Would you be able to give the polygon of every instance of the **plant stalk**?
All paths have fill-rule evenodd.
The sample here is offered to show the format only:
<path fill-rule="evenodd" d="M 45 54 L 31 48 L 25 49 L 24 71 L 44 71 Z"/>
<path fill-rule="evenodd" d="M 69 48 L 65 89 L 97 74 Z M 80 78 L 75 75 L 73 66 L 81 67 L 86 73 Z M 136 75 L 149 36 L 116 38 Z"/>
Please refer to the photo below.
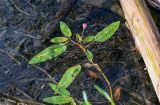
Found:
<path fill-rule="evenodd" d="M 110 96 L 113 100 L 112 89 L 112 88 L 110 84 L 109 80 L 105 75 L 103 72 L 103 71 L 97 63 L 91 62 L 91 65 L 97 69 L 101 74 L 105 80 L 109 87 L 110 95 Z M 85 54 L 86 52 L 86 48 L 85 50 L 86 46 L 85 48 L 82 44 L 76 42 L 71 39 L 70 39 L 72 43 L 76 44 Z"/>

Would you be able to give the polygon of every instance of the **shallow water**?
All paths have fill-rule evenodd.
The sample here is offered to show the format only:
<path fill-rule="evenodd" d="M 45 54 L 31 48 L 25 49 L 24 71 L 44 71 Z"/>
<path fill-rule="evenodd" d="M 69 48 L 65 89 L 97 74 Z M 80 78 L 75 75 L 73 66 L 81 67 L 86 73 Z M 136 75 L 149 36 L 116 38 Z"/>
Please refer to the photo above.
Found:
<path fill-rule="evenodd" d="M 13 96 L 16 96 L 22 98 L 29 99 L 41 102 L 42 98 L 51 95 L 53 92 L 48 88 L 47 83 L 51 82 L 45 74 L 41 71 L 41 67 L 46 71 L 57 81 L 59 80 L 63 73 L 67 68 L 80 62 L 85 63 L 84 55 L 77 49 L 72 46 L 69 48 L 68 55 L 66 52 L 63 57 L 43 63 L 37 65 L 39 68 L 33 66 L 28 64 L 28 60 L 45 47 L 50 45 L 48 39 L 55 36 L 60 36 L 61 34 L 58 29 L 58 25 L 55 25 L 54 32 L 46 36 L 42 35 L 45 27 L 51 21 L 58 10 L 59 3 L 54 0 L 29 0 L 17 0 L 16 4 L 14 0 L 11 0 L 22 10 L 17 10 L 13 5 L 13 3 L 9 0 L 1 0 L 0 3 L 0 92 Z M 134 43 L 131 36 L 123 25 L 123 19 L 111 11 L 106 8 L 97 7 L 83 3 L 81 0 L 75 0 L 72 5 L 67 15 L 62 14 L 61 19 L 69 24 L 73 30 L 73 33 L 82 32 L 81 24 L 86 22 L 89 26 L 85 32 L 85 34 L 94 34 L 96 33 L 108 24 L 114 21 L 121 20 L 122 24 L 121 28 L 117 32 L 113 38 L 109 41 L 105 43 L 92 45 L 90 48 L 95 55 L 96 62 L 103 68 L 105 73 L 109 79 L 114 90 L 116 86 L 124 87 L 135 92 L 140 96 L 143 97 L 144 90 L 142 89 L 141 85 L 144 81 L 139 79 L 145 79 L 149 84 L 145 88 L 152 88 L 147 93 L 153 93 L 153 98 L 152 102 L 156 105 L 157 100 L 154 95 L 155 94 L 150 81 L 148 77 L 147 72 L 143 70 L 145 67 L 142 59 L 140 55 L 134 50 L 135 48 Z M 103 102 L 104 100 L 95 90 L 92 85 L 96 83 L 105 88 L 105 84 L 104 81 L 99 80 L 89 77 L 87 73 L 88 68 L 83 68 L 83 71 L 78 78 L 77 78 L 69 89 L 74 97 L 79 98 L 77 99 L 82 100 L 81 90 L 86 90 L 88 94 L 89 99 L 93 101 L 95 104 L 99 102 L 99 105 L 107 104 Z M 123 92 L 120 100 L 118 103 L 120 105 L 135 105 L 134 102 L 134 97 Z M 144 100 L 139 100 L 135 102 L 141 103 L 145 103 Z M 78 54 L 72 54 L 73 50 L 78 52 Z M 57 24 L 59 21 L 55 20 Z M 140 75 L 147 75 L 143 77 Z M 148 98 L 149 96 L 144 97 Z"/>

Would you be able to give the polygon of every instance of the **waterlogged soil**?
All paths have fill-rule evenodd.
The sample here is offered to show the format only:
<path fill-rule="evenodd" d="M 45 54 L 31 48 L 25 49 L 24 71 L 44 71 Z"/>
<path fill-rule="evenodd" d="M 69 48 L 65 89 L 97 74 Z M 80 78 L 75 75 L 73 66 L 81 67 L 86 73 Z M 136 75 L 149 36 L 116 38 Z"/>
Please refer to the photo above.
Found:
<path fill-rule="evenodd" d="M 35 105 L 29 102 L 33 101 L 45 104 L 41 101 L 45 97 L 53 95 L 53 91 L 48 87 L 48 83 L 53 81 L 46 75 L 52 76 L 52 79 L 58 82 L 62 76 L 66 69 L 77 64 L 81 64 L 83 66 L 80 74 L 68 89 L 76 100 L 82 101 L 82 90 L 86 90 L 89 100 L 95 105 L 105 105 L 109 103 L 94 89 L 94 84 L 96 84 L 107 91 L 105 82 L 100 74 L 93 68 L 88 68 L 84 66 L 88 61 L 82 51 L 77 47 L 70 43 L 68 49 L 64 54 L 57 58 L 34 66 L 28 64 L 28 60 L 30 59 L 40 51 L 50 45 L 49 40 L 53 37 L 62 35 L 59 29 L 59 21 L 64 21 L 71 27 L 73 34 L 82 33 L 82 29 L 81 25 L 85 22 L 88 26 L 84 33 L 84 36 L 91 35 L 95 35 L 99 31 L 109 24 L 115 21 L 121 21 L 121 26 L 114 36 L 108 41 L 104 43 L 95 43 L 89 46 L 90 51 L 94 54 L 94 61 L 98 63 L 103 70 L 105 74 L 109 79 L 111 84 L 117 105 L 158 105 L 158 101 L 144 63 L 142 58 L 135 46 L 131 35 L 125 26 L 123 18 L 120 17 L 109 9 L 110 6 L 106 8 L 102 5 L 98 6 L 86 3 L 82 0 L 68 0 L 68 3 L 63 0 L 1 0 L 0 3 L 0 94 L 0 104 L 8 104 L 15 105 L 14 99 L 10 102 L 4 99 L 8 99 L 1 94 L 28 100 L 28 105 Z M 92 75 L 91 76 L 91 71 L 98 75 L 99 79 Z M 112 2 L 113 1 L 108 0 L 110 5 Z"/>

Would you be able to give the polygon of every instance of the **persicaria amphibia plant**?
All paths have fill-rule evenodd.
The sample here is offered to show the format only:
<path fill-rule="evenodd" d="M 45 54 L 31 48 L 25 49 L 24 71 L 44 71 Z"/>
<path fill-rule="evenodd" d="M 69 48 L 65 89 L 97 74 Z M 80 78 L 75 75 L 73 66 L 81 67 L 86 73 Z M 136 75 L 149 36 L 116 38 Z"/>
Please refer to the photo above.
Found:
<path fill-rule="evenodd" d="M 111 104 L 111 105 L 115 105 L 112 94 L 112 89 L 110 85 L 110 83 L 108 79 L 103 72 L 103 71 L 100 66 L 96 63 L 94 61 L 94 56 L 90 50 L 89 51 L 88 46 L 95 42 L 99 42 L 100 43 L 104 42 L 112 37 L 116 31 L 119 27 L 120 23 L 120 21 L 119 21 L 111 23 L 109 26 L 106 27 L 95 35 L 91 36 L 88 36 L 84 37 L 82 31 L 82 35 L 78 34 L 76 34 L 76 40 L 72 39 L 73 34 L 72 33 L 69 27 L 66 23 L 62 22 L 60 22 L 60 29 L 62 33 L 65 36 L 56 37 L 50 40 L 53 44 L 39 53 L 29 61 L 29 64 L 34 64 L 47 61 L 48 60 L 55 58 L 63 54 L 67 49 L 68 43 L 70 42 L 77 46 L 83 51 L 86 56 L 86 57 L 88 60 L 88 67 L 94 67 L 100 72 L 102 76 L 105 80 L 107 85 L 106 87 L 109 87 L 110 96 L 109 94 L 99 87 L 95 85 L 95 87 L 99 93 L 103 95 Z M 81 65 L 77 64 L 76 65 L 69 68 L 66 71 L 63 75 L 59 82 L 57 84 L 51 83 L 49 83 L 50 88 L 55 91 L 56 94 L 57 92 L 57 95 L 51 96 L 43 99 L 43 101 L 52 104 L 63 104 L 70 103 L 71 105 L 75 105 L 78 103 L 84 105 L 90 105 L 92 104 L 88 101 L 86 93 L 84 91 L 83 94 L 84 102 L 75 102 L 74 98 L 72 97 L 70 93 L 67 89 L 72 82 L 76 79 L 76 77 L 81 71 Z M 83 24 L 82 25 L 83 31 L 87 28 L 87 24 L 85 23 Z"/>

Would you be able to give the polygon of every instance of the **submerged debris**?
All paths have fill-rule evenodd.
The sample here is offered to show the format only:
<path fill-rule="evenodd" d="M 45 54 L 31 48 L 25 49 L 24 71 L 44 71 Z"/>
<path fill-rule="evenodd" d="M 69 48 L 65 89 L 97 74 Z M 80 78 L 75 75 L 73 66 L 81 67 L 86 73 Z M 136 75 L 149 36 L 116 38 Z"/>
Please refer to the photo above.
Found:
<path fill-rule="evenodd" d="M 84 58 L 85 55 L 82 55 L 81 51 L 70 45 L 68 52 L 63 56 L 53 61 L 51 61 L 34 66 L 28 64 L 28 60 L 34 55 L 50 44 L 48 40 L 54 36 L 61 36 L 59 28 L 59 21 L 62 20 L 69 24 L 72 28 L 74 34 L 79 33 L 83 31 L 81 24 L 85 23 L 89 26 L 84 30 L 85 35 L 93 35 L 110 23 L 114 21 L 120 20 L 123 22 L 123 19 L 109 10 L 110 8 L 104 5 L 99 6 L 98 3 L 87 2 L 91 0 L 19 0 L 1 0 L 0 5 L 0 92 L 8 95 L 31 100 L 34 100 L 38 102 L 42 102 L 42 99 L 47 96 L 52 95 L 52 92 L 49 88 L 47 84 L 50 82 L 57 82 L 68 67 L 73 66 L 73 64 L 81 62 L 85 65 L 88 62 Z M 145 104 L 148 102 L 157 105 L 158 102 L 153 88 L 147 73 L 144 69 L 145 67 L 144 63 L 134 44 L 134 42 L 130 34 L 122 23 L 121 28 L 112 39 L 105 43 L 101 44 L 94 44 L 90 46 L 90 47 L 96 58 L 98 63 L 105 71 L 106 76 L 110 79 L 112 87 L 116 91 L 115 96 L 118 104 L 122 105 L 127 104 L 131 105 L 135 105 L 135 103 L 141 104 Z M 94 84 L 101 86 L 104 90 L 104 82 L 96 71 L 96 70 L 83 67 L 83 71 L 74 83 L 69 88 L 73 97 L 74 97 L 78 100 L 84 100 L 81 94 L 83 89 L 87 92 L 88 98 L 95 105 L 106 105 L 106 100 L 97 93 L 94 88 Z M 107 4 L 114 5 L 114 1 Z M 117 87 L 121 88 L 120 92 L 118 91 Z M 73 52 L 77 52 L 76 56 Z"/>

